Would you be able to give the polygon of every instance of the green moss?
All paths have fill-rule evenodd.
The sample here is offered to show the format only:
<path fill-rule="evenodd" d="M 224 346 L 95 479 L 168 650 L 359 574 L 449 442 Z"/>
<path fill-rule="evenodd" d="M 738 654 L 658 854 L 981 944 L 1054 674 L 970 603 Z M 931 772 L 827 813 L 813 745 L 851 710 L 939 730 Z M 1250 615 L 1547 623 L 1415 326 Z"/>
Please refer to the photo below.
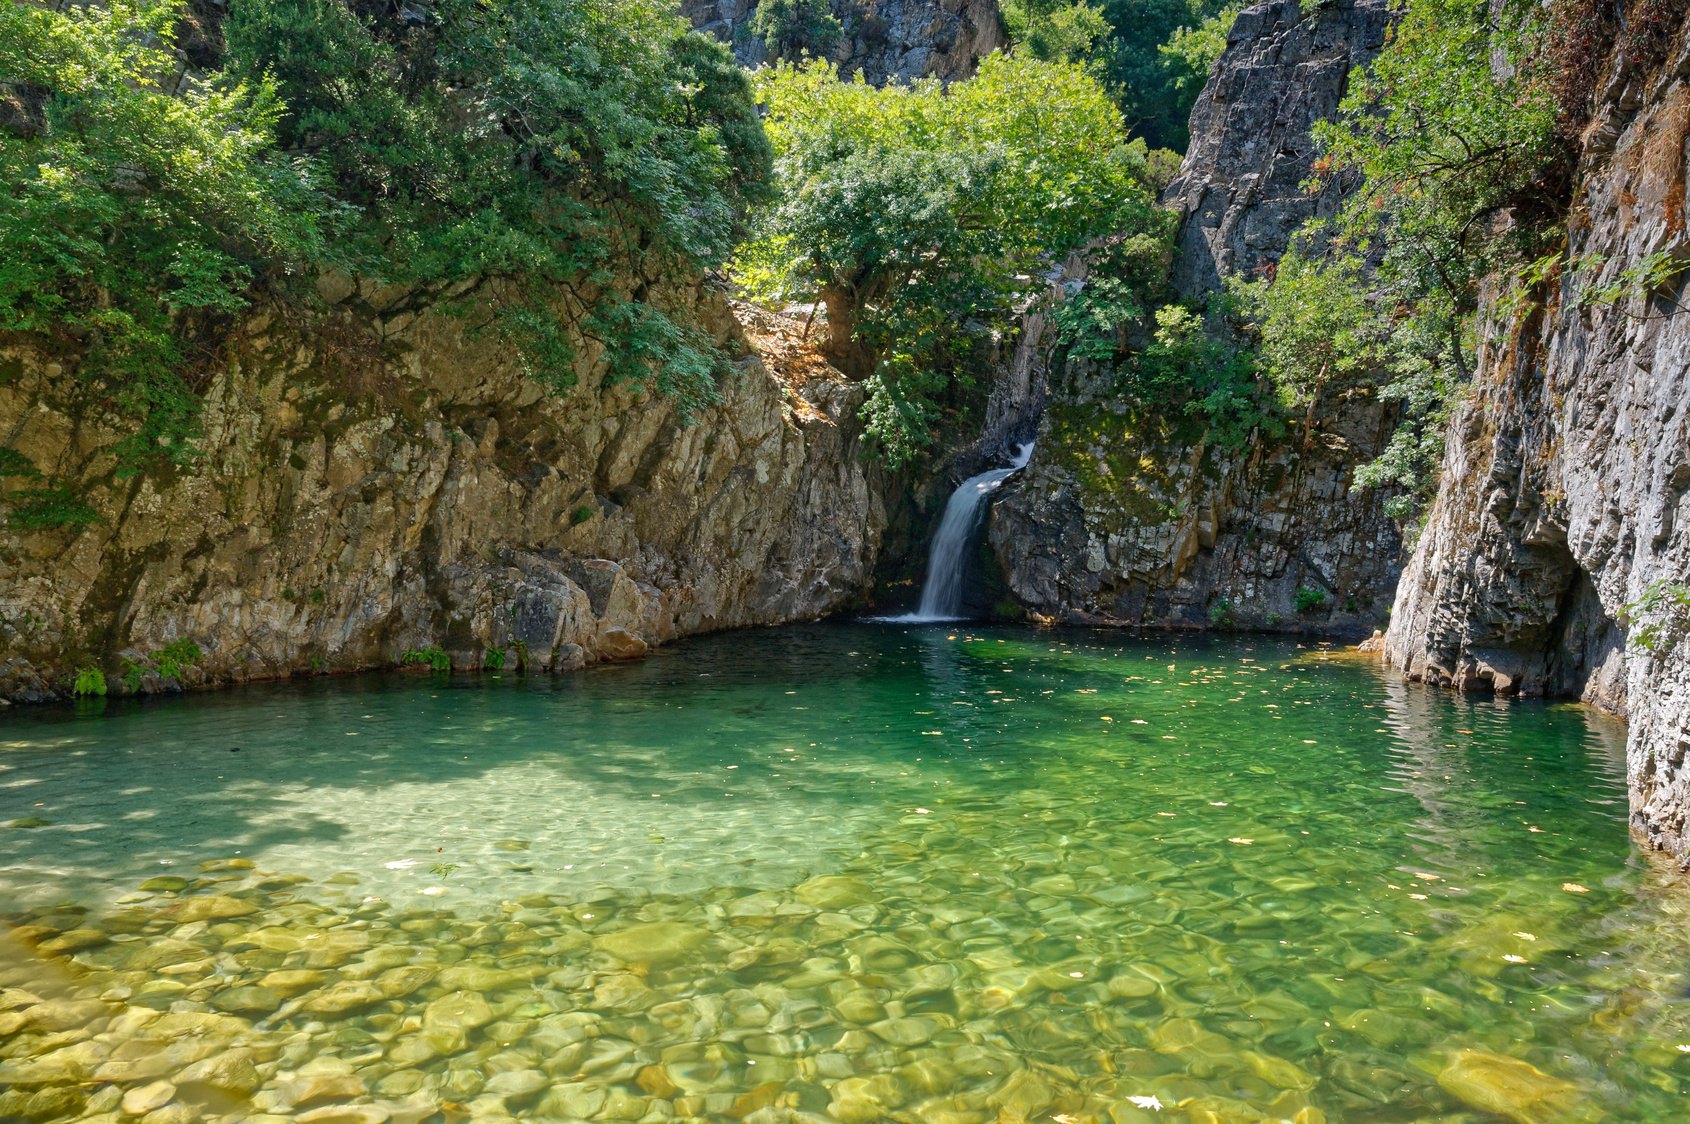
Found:
<path fill-rule="evenodd" d="M 1103 519 L 1107 530 L 1115 531 L 1133 523 L 1161 524 L 1184 515 L 1176 500 L 1185 487 L 1170 470 L 1188 461 L 1191 449 L 1202 439 L 1202 426 L 1184 418 L 1172 422 L 1144 409 L 1118 413 L 1098 403 L 1057 405 L 1050 408 L 1049 456 L 1073 478 L 1083 507 Z"/>

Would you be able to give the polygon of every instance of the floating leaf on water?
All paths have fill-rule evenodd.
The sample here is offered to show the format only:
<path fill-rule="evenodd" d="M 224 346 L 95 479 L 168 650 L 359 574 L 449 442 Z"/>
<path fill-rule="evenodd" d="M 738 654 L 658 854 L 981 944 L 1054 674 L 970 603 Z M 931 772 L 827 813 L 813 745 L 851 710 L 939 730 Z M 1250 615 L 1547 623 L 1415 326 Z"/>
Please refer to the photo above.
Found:
<path fill-rule="evenodd" d="M 1526 958 L 1512 954 L 1505 954 L 1503 957 L 1504 960 L 1511 963 L 1525 963 L 1527 962 Z"/>
<path fill-rule="evenodd" d="M 387 869 L 392 869 L 396 870 L 403 869 L 407 869 L 413 866 L 417 865 L 417 860 L 404 859 L 406 860 L 397 860 L 388 862 L 384 864 Z"/>
<path fill-rule="evenodd" d="M 1228 841 L 1235 844 L 1244 845 L 1251 845 L 1255 841 L 1251 838 L 1237 837 L 1230 837 Z"/>
<path fill-rule="evenodd" d="M 1567 892 L 1578 893 L 1589 893 L 1588 888 L 1576 883 L 1567 882 L 1562 884 L 1561 889 Z"/>
<path fill-rule="evenodd" d="M 1164 1107 L 1155 1095 L 1150 1096 L 1130 1096 L 1126 1098 L 1137 1107 L 1152 1110 L 1159 1111 Z"/>

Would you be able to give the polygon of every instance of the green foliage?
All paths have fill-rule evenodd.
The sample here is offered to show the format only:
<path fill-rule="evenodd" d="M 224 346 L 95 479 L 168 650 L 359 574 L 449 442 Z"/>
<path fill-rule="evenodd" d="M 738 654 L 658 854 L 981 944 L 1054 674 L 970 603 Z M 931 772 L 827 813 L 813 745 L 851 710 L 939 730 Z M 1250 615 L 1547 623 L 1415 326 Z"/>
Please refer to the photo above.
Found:
<path fill-rule="evenodd" d="M 1621 612 L 1621 620 L 1629 629 L 1628 643 L 1653 656 L 1663 656 L 1677 643 L 1690 620 L 1690 585 L 1661 578 L 1648 585 L 1638 599 L 1624 606 Z"/>
<path fill-rule="evenodd" d="M 118 445 L 119 475 L 130 475 L 155 462 L 187 463 L 197 404 L 191 385 L 210 327 L 247 304 L 247 289 L 279 258 L 323 258 L 335 209 L 318 188 L 309 163 L 273 149 L 271 139 L 283 106 L 263 75 L 174 81 L 180 67 L 172 50 L 180 5 L 159 0 L 116 0 L 97 6 L 0 4 L 0 81 L 18 112 L 0 133 L 0 172 L 9 188 L 0 197 L 0 330 L 56 337 L 79 348 L 78 377 L 96 386 L 134 419 L 135 431 Z M 159 88 L 166 75 L 174 89 Z"/>
<path fill-rule="evenodd" d="M 1103 0 L 1103 16 L 1114 31 L 1098 50 L 1105 79 L 1117 98 L 1130 130 L 1154 148 L 1165 148 L 1184 153 L 1189 141 L 1188 118 L 1232 21 L 1223 0 Z"/>
<path fill-rule="evenodd" d="M 574 512 L 571 518 L 571 522 L 578 525 L 591 519 L 595 513 L 595 509 L 589 505 L 583 505 Z"/>
<path fill-rule="evenodd" d="M 1268 285 L 1257 303 L 1264 341 L 1276 341 L 1281 353 L 1268 364 L 1293 399 L 1322 383 L 1317 374 L 1361 373 L 1380 365 L 1389 375 L 1380 397 L 1404 403 L 1404 420 L 1381 457 L 1357 473 L 1356 487 L 1400 485 L 1407 493 L 1390 501 L 1393 513 L 1405 518 L 1428 492 L 1442 450 L 1441 432 L 1455 395 L 1468 378 L 1471 323 L 1483 278 L 1541 259 L 1545 246 L 1559 241 L 1565 152 L 1556 136 L 1555 80 L 1540 55 L 1546 28 L 1544 9 L 1525 0 L 1510 0 L 1495 6 L 1473 0 L 1412 0 L 1374 65 L 1355 72 L 1338 121 L 1315 126 L 1323 154 L 1315 165 L 1318 186 L 1351 191 L 1331 229 L 1313 233 L 1335 247 L 1323 260 L 1295 260 L 1299 286 L 1276 297 Z M 1348 323 L 1350 332 L 1319 342 L 1328 328 Z M 1373 273 L 1363 282 L 1358 260 L 1367 259 Z"/>
<path fill-rule="evenodd" d="M 1233 606 L 1228 598 L 1220 597 L 1209 609 L 1208 616 L 1212 625 L 1219 626 L 1230 622 L 1230 617 Z"/>
<path fill-rule="evenodd" d="M 202 652 L 198 645 L 192 641 L 184 638 L 173 642 L 153 655 L 159 674 L 167 678 L 178 677 L 184 670 L 197 664 L 202 657 Z"/>
<path fill-rule="evenodd" d="M 433 864 L 429 869 L 430 873 L 444 880 L 450 876 L 457 869 L 459 869 L 459 864 L 454 864 L 441 862 Z"/>
<path fill-rule="evenodd" d="M 10 477 L 26 479 L 39 479 L 41 474 L 31 460 L 13 449 L 0 446 L 0 477 Z"/>
<path fill-rule="evenodd" d="M 73 694 L 78 697 L 87 696 L 105 696 L 107 692 L 107 686 L 104 674 L 99 668 L 87 667 L 78 671 L 73 688 Z"/>
<path fill-rule="evenodd" d="M 1326 595 L 1325 590 L 1299 587 L 1295 591 L 1293 599 L 1296 610 L 1299 614 L 1307 614 L 1319 609 L 1325 605 Z"/>
<path fill-rule="evenodd" d="M 1054 62 L 1075 62 L 1091 58 L 1098 41 L 1109 36 L 1112 30 L 1101 8 L 1094 7 L 1081 0 L 1001 0 L 1000 12 L 1005 32 L 1015 45 L 1040 60 Z"/>
<path fill-rule="evenodd" d="M 501 670 L 506 662 L 506 652 L 502 649 L 489 647 L 484 655 L 483 666 L 491 670 Z"/>
<path fill-rule="evenodd" d="M 438 646 L 431 646 L 417 650 L 408 650 L 402 653 L 400 659 L 401 666 L 415 665 L 428 667 L 435 671 L 450 671 L 451 663 L 449 655 Z"/>
<path fill-rule="evenodd" d="M 750 31 L 764 42 L 771 55 L 776 58 L 796 59 L 803 55 L 828 56 L 843 38 L 844 29 L 831 10 L 829 0 L 760 0 L 750 23 Z"/>
<path fill-rule="evenodd" d="M 722 261 L 739 231 L 746 206 L 768 194 L 769 148 L 757 122 L 746 81 L 724 46 L 691 33 L 660 0 L 535 0 L 525 3 L 448 0 L 431 6 L 421 27 L 411 9 L 348 7 L 340 0 L 257 0 L 232 8 L 226 27 L 231 73 L 272 76 L 287 111 L 278 122 L 281 145 L 310 153 L 360 216 L 344 251 L 358 269 L 396 281 L 472 286 L 459 297 L 464 311 L 493 306 L 491 328 L 518 349 L 536 379 L 556 389 L 573 385 L 581 343 L 598 344 L 608 381 L 640 380 L 690 410 L 715 400 L 719 359 L 703 334 L 676 320 L 643 283 L 623 292 L 629 276 L 679 276 Z M 561 313 L 582 326 L 579 341 L 568 334 Z"/>
<path fill-rule="evenodd" d="M 161 649 L 134 660 L 125 658 L 121 680 L 132 694 L 141 691 L 144 675 L 150 670 L 165 678 L 180 678 L 183 672 L 197 664 L 203 654 L 197 643 L 183 637 Z"/>
<path fill-rule="evenodd" d="M 101 521 L 97 513 L 69 489 L 61 487 L 19 489 L 6 497 L 13 508 L 6 521 L 9 526 L 22 531 L 37 531 L 63 529 L 79 529 Z"/>
<path fill-rule="evenodd" d="M 714 400 L 721 362 L 710 339 L 678 317 L 644 277 L 683 277 L 722 262 L 740 231 L 749 205 L 769 195 L 770 153 L 745 78 L 724 46 L 692 33 L 661 0 L 446 0 L 417 8 L 330 0 L 242 0 L 208 32 L 176 0 L 115 0 L 99 6 L 0 4 L 0 84 L 12 110 L 0 136 L 0 328 L 71 345 L 74 374 L 131 416 L 134 430 L 118 445 L 119 475 L 193 461 L 199 386 L 237 315 L 262 290 L 280 299 L 311 300 L 305 281 L 331 264 L 380 281 L 413 285 L 511 342 L 542 384 L 567 388 L 589 353 L 610 382 L 635 381 L 676 399 L 684 414 Z M 180 46 L 191 45 L 208 77 L 178 79 Z"/>
<path fill-rule="evenodd" d="M 1007 309 L 1043 285 L 1044 264 L 1105 233 L 1165 232 L 1168 223 L 1144 188 L 1145 148 L 1125 141 L 1116 111 L 1098 83 L 1081 66 L 997 55 L 983 61 L 975 78 L 946 89 L 934 80 L 876 89 L 859 80 L 842 83 L 833 65 L 822 62 L 760 70 L 757 83 L 785 192 L 779 203 L 760 215 L 755 237 L 740 249 L 735 276 L 760 298 L 822 299 L 829 310 L 825 351 L 848 375 L 869 380 L 868 431 L 889 463 L 901 464 L 929 441 L 939 391 L 967 380 L 977 318 Z"/>
<path fill-rule="evenodd" d="M 1231 28 L 1244 4 L 1235 2 L 1203 19 L 1199 26 L 1180 26 L 1157 48 L 1169 73 L 1169 83 L 1183 101 L 1188 96 L 1194 104 L 1214 64 L 1225 48 Z"/>

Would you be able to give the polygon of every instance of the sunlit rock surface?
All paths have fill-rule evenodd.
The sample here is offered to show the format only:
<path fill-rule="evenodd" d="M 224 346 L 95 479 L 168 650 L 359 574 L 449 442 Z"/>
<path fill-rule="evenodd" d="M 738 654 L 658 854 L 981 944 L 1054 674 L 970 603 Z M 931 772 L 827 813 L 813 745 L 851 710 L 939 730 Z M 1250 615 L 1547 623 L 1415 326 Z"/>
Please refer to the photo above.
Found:
<path fill-rule="evenodd" d="M 380 666 L 435 647 L 458 668 L 500 663 L 555 669 L 635 656 L 680 634 L 814 617 L 848 603 L 867 585 L 884 520 L 877 473 L 857 458 L 861 389 L 819 371 L 788 377 L 764 364 L 721 295 L 705 285 L 670 295 L 689 305 L 735 359 L 720 379 L 721 402 L 691 418 L 629 385 L 605 386 L 595 366 L 596 344 L 583 347 L 576 387 L 554 396 L 526 376 L 516 358 L 463 317 L 440 314 L 424 297 L 344 284 L 325 286 L 333 311 L 301 321 L 258 314 L 239 330 L 206 377 L 199 454 L 192 470 L 118 479 L 111 449 L 126 421 L 43 354 L 13 351 L 0 381 L 0 432 L 47 475 L 86 495 L 101 521 L 81 532 L 0 530 L 0 698 L 36 700 L 65 695 L 79 666 L 105 665 L 111 691 L 128 691 L 115 674 L 124 659 L 140 661 L 142 689 Z M 178 639 L 194 641 L 204 654 L 196 666 L 170 678 L 149 657 Z"/>

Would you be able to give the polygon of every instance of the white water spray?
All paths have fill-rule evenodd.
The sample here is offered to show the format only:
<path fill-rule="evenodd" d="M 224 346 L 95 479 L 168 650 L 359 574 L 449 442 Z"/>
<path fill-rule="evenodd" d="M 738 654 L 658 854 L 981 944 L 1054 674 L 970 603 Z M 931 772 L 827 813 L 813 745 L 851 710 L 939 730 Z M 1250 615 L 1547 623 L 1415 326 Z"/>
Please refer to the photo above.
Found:
<path fill-rule="evenodd" d="M 991 470 L 964 480 L 949 498 L 939 527 L 932 544 L 928 570 L 918 611 L 889 620 L 914 623 L 953 620 L 960 617 L 967 552 L 982 510 L 988 498 L 1009 476 L 1023 468 L 1030 460 L 1034 446 L 1029 443 L 1020 446 L 1009 467 Z"/>

